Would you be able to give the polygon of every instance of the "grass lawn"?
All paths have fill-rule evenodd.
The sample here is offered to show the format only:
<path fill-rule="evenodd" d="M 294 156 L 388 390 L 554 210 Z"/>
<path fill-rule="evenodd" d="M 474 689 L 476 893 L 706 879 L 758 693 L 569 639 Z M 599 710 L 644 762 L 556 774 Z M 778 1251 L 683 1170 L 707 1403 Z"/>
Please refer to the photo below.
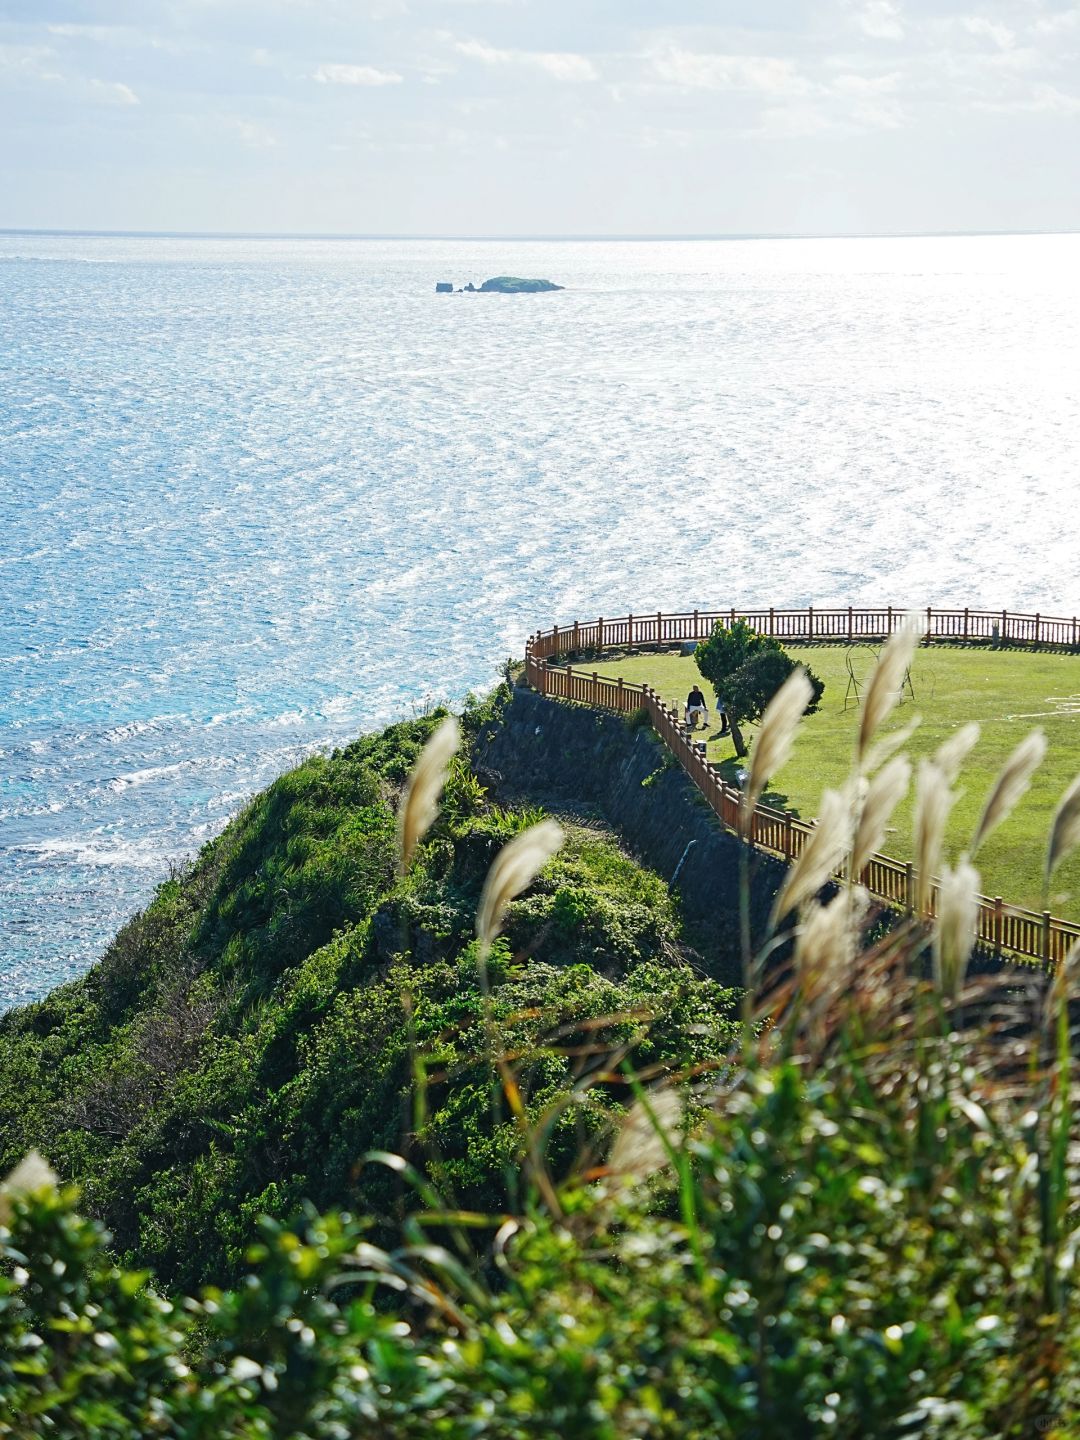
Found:
<path fill-rule="evenodd" d="M 987 841 L 978 858 L 984 893 L 1038 910 L 1043 908 L 1041 873 L 1050 823 L 1060 795 L 1080 769 L 1080 657 L 1053 653 L 943 647 L 917 650 L 911 673 L 914 701 L 907 693 L 885 728 L 899 728 L 917 714 L 922 721 L 906 748 L 911 758 L 930 753 L 962 724 L 975 719 L 982 733 L 959 781 L 961 793 L 948 833 L 947 855 L 952 858 L 968 845 L 989 787 L 1010 751 L 1032 727 L 1042 727 L 1049 741 L 1048 755 L 1030 790 L 1008 821 Z M 815 815 L 821 790 L 844 781 L 852 754 L 859 711 L 848 692 L 847 647 L 791 646 L 791 654 L 807 663 L 826 685 L 819 712 L 804 719 L 791 761 L 776 777 L 765 800 L 807 818 Z M 698 674 L 694 659 L 673 653 L 644 653 L 586 663 L 581 668 L 651 685 L 669 703 L 677 698 L 681 706 Z M 1062 918 L 1080 920 L 1080 851 L 1058 866 L 1048 907 Z M 911 857 L 912 800 L 910 796 L 897 813 L 882 849 L 902 861 Z M 730 738 L 716 739 L 714 720 L 707 735 L 709 756 L 734 780 L 737 767 Z M 849 651 L 855 676 L 864 685 L 874 662 L 875 649 L 859 645 Z M 710 686 L 702 685 L 708 699 L 714 700 Z M 754 727 L 744 727 L 749 741 Z"/>

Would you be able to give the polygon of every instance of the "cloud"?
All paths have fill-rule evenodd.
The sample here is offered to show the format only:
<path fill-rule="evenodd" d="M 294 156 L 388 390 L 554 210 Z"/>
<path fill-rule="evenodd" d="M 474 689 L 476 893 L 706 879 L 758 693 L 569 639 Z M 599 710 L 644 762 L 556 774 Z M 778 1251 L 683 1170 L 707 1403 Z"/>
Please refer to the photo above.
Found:
<path fill-rule="evenodd" d="M 1015 33 L 1002 23 L 994 22 L 983 16 L 964 16 L 961 21 L 963 28 L 971 35 L 990 39 L 1000 50 L 1007 50 L 1013 48 L 1015 41 Z"/>
<path fill-rule="evenodd" d="M 140 102 L 138 95 L 126 84 L 119 82 L 108 82 L 93 78 L 90 82 L 91 91 L 104 103 L 125 107 L 139 106 Z"/>
<path fill-rule="evenodd" d="M 892 0 L 869 0 L 856 15 L 856 22 L 865 34 L 876 39 L 899 40 L 904 38 L 905 28 L 902 22 L 900 6 Z"/>
<path fill-rule="evenodd" d="M 537 70 L 558 81 L 577 83 L 596 81 L 599 77 L 596 67 L 587 57 L 573 52 L 543 52 L 495 48 L 481 40 L 455 41 L 455 48 L 460 55 L 492 67 L 516 65 Z"/>
<path fill-rule="evenodd" d="M 781 57 L 697 52 L 673 46 L 652 56 L 653 71 L 661 81 L 687 89 L 754 91 L 767 96 L 797 96 L 811 94 L 815 87 L 799 70 L 793 61 Z"/>
<path fill-rule="evenodd" d="M 402 83 L 403 77 L 399 72 L 383 70 L 370 66 L 336 63 L 329 63 L 318 66 L 312 77 L 317 83 L 349 86 L 372 87 L 380 87 Z"/>

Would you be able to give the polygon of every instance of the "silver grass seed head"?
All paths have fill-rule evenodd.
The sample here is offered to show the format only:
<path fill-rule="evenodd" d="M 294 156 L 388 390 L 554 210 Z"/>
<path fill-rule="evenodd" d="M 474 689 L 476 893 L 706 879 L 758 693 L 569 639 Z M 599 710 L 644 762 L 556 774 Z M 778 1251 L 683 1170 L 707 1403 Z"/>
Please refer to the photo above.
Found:
<path fill-rule="evenodd" d="M 798 725 L 813 697 L 813 690 L 804 668 L 799 665 L 779 688 L 765 709 L 753 748 L 750 770 L 745 793 L 748 809 L 752 811 L 768 781 L 783 767 L 790 755 Z"/>
<path fill-rule="evenodd" d="M 946 823 L 956 797 L 949 786 L 945 775 L 933 759 L 922 759 L 917 768 L 914 822 L 914 854 L 918 879 L 917 910 L 924 917 L 929 915 L 933 881 L 941 863 Z"/>
<path fill-rule="evenodd" d="M 678 1146 L 684 1120 L 684 1105 L 678 1092 L 669 1086 L 651 1090 L 645 1100 L 636 1100 L 623 1118 L 608 1159 L 608 1168 L 617 1175 L 627 1179 L 643 1180 L 665 1167 L 670 1162 L 670 1151 Z"/>
<path fill-rule="evenodd" d="M 15 1200 L 45 1190 L 55 1190 L 59 1184 L 59 1176 L 36 1149 L 31 1149 L 0 1184 L 0 1224 L 6 1225 L 11 1217 Z"/>
<path fill-rule="evenodd" d="M 446 783 L 449 762 L 460 746 L 461 735 L 458 723 L 453 717 L 447 717 L 434 731 L 425 745 L 409 778 L 405 796 L 400 808 L 398 825 L 400 870 L 402 874 L 407 873 L 415 848 L 427 833 L 438 814 L 439 799 Z"/>
<path fill-rule="evenodd" d="M 501 931 L 506 910 L 512 900 L 529 886 L 542 868 L 564 843 L 564 832 L 557 822 L 548 819 L 528 828 L 505 845 L 490 866 L 484 884 L 476 917 L 476 932 L 484 954 Z"/>
<path fill-rule="evenodd" d="M 852 825 L 851 808 L 848 798 L 838 791 L 826 789 L 822 795 L 817 823 L 806 839 L 801 853 L 789 868 L 774 903 L 773 918 L 775 922 L 813 896 L 837 870 L 849 848 Z"/>
<path fill-rule="evenodd" d="M 880 849 L 888 822 L 896 808 L 908 791 L 912 769 L 910 761 L 905 756 L 897 756 L 887 763 L 867 784 L 863 798 L 852 853 L 852 874 L 857 877 L 875 853 Z"/>
<path fill-rule="evenodd" d="M 938 914 L 932 942 L 933 966 L 935 985 L 943 998 L 955 999 L 962 988 L 977 932 L 980 874 L 963 855 L 954 870 L 946 865 L 942 873 L 938 901 Z"/>
<path fill-rule="evenodd" d="M 964 763 L 980 736 L 980 726 L 975 722 L 970 722 L 963 726 L 939 746 L 933 757 L 934 761 L 942 772 L 950 785 L 955 784 Z"/>
<path fill-rule="evenodd" d="M 1044 757 L 1047 749 L 1046 737 L 1042 730 L 1034 729 L 1016 747 L 1003 766 L 989 794 L 972 841 L 971 854 L 975 855 L 982 844 L 994 830 L 1006 819 L 1029 788 L 1032 776 Z"/>
<path fill-rule="evenodd" d="M 826 994 L 835 983 L 846 984 L 850 961 L 854 957 L 856 920 L 846 892 L 842 891 L 824 905 L 811 901 L 803 907 L 795 947 L 795 966 L 803 994 L 812 1001 Z"/>
<path fill-rule="evenodd" d="M 864 757 L 873 736 L 898 702 L 905 677 L 910 667 L 918 633 L 915 620 L 910 617 L 889 638 L 882 650 L 864 694 L 857 749 L 860 759 Z"/>
<path fill-rule="evenodd" d="M 1078 775 L 1064 793 L 1055 813 L 1048 846 L 1046 865 L 1047 881 L 1057 865 L 1080 841 L 1080 775 Z"/>

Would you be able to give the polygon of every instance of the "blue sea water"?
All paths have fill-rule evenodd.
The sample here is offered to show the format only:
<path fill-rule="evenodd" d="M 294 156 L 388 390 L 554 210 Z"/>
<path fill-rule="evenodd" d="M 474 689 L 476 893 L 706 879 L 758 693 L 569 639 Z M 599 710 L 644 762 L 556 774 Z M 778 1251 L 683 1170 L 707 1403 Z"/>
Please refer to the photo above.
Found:
<path fill-rule="evenodd" d="M 1077 502 L 1080 449 L 1080 236 L 703 242 L 415 242 L 5 236 L 0 251 L 0 1006 L 35 997 L 90 965 L 123 918 L 148 898 L 170 862 L 214 835 L 246 797 L 303 754 L 486 683 L 539 623 L 605 613 L 737 603 L 974 603 L 1072 615 L 1080 609 Z M 547 275 L 569 288 L 540 297 L 435 296 L 433 284 L 507 273 Z"/>

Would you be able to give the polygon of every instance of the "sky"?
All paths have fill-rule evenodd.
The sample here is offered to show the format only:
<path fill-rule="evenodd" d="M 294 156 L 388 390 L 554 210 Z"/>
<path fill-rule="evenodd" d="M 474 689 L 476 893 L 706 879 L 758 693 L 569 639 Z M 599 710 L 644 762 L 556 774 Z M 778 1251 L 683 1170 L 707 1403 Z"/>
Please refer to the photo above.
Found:
<path fill-rule="evenodd" d="M 578 234 L 818 234 L 1080 229 L 1080 3 L 1071 0 L 614 0 L 0 0 L 0 228 L 467 235 Z"/>

